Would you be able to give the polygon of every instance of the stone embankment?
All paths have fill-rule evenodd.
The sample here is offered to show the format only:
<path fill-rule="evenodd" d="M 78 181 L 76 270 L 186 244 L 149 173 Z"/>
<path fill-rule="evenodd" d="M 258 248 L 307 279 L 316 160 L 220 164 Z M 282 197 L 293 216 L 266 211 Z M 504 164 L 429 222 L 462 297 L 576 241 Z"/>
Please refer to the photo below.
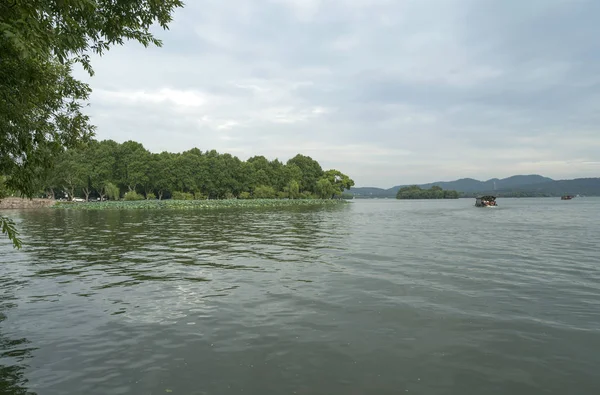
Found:
<path fill-rule="evenodd" d="M 0 210 L 11 209 L 32 209 L 43 208 L 51 206 L 57 202 L 53 199 L 42 199 L 38 198 L 30 199 L 24 198 L 8 197 L 0 200 Z"/>

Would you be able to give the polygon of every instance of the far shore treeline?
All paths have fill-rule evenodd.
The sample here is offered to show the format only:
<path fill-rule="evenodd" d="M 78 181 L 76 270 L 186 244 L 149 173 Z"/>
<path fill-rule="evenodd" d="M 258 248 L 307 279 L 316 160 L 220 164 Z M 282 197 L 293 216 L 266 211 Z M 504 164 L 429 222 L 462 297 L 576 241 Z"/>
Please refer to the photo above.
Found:
<path fill-rule="evenodd" d="M 399 190 L 396 196 L 397 199 L 458 199 L 460 195 L 458 191 L 452 190 L 444 190 L 438 186 L 434 186 L 429 189 L 423 189 L 418 186 L 414 185 L 412 186 L 404 187 Z"/>
<path fill-rule="evenodd" d="M 71 199 L 81 197 L 87 200 L 94 198 L 117 200 L 166 199 L 190 200 L 240 198 L 245 199 L 258 198 L 262 199 L 279 198 L 304 199 L 311 198 L 329 199 L 339 197 L 354 185 L 354 181 L 338 170 L 323 170 L 320 164 L 310 157 L 299 154 L 283 163 L 277 159 L 269 160 L 263 156 L 254 156 L 245 161 L 226 153 L 219 153 L 214 150 L 204 152 L 196 148 L 180 153 L 150 153 L 140 142 L 128 141 L 120 144 L 112 140 L 92 141 L 78 148 L 67 149 L 56 157 L 50 167 L 40 169 L 35 180 L 40 196 Z M 4 182 L 0 178 L 0 189 Z"/>

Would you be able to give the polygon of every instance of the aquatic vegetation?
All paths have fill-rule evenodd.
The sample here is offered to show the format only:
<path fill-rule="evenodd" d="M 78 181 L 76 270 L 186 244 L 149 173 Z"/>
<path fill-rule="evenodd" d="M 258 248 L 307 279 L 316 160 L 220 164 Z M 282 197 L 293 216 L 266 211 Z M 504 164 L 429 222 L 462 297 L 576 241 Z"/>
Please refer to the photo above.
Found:
<path fill-rule="evenodd" d="M 60 209 L 89 210 L 145 210 L 168 209 L 209 209 L 232 208 L 254 208 L 316 206 L 327 206 L 345 204 L 350 202 L 340 199 L 246 199 L 226 199 L 224 200 L 153 200 L 131 201 L 78 202 L 58 202 L 51 208 Z"/>

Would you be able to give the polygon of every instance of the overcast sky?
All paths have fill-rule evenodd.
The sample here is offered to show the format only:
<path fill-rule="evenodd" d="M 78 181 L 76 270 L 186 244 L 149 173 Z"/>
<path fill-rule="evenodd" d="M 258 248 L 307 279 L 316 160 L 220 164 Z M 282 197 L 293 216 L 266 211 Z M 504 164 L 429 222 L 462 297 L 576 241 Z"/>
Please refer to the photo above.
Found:
<path fill-rule="evenodd" d="M 136 43 L 112 49 L 93 63 L 96 75 L 90 79 L 93 91 L 88 111 L 97 127 L 97 139 L 138 140 L 150 151 L 182 151 L 195 147 L 233 153 L 244 160 L 256 154 L 285 161 L 299 152 L 317 159 L 325 169 L 336 168 L 351 176 L 358 186 L 381 187 L 471 177 L 479 179 L 536 173 L 555 178 L 600 177 L 600 1 L 596 0 L 238 0 L 187 0 L 187 5 L 176 13 L 170 31 L 157 31 L 165 46 L 147 49 Z"/>

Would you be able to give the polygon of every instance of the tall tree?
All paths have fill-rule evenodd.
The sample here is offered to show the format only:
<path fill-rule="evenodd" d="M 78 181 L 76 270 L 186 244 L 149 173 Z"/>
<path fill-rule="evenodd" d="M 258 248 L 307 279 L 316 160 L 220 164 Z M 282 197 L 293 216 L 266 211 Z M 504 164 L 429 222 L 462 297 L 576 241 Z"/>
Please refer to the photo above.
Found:
<path fill-rule="evenodd" d="M 126 1 L 104 0 L 2 0 L 0 4 L 0 148 L 0 174 L 8 176 L 3 182 L 6 186 L 20 191 L 30 197 L 36 193 L 35 180 L 35 168 L 51 166 L 52 158 L 68 147 L 72 147 L 92 137 L 94 128 L 89 123 L 89 119 L 81 111 L 81 107 L 88 99 L 91 91 L 88 85 L 72 77 L 72 65 L 78 62 L 93 76 L 89 52 L 102 54 L 112 46 L 123 44 L 124 40 L 135 40 L 146 46 L 153 44 L 161 47 L 161 42 L 150 33 L 150 27 L 156 24 L 165 29 L 171 21 L 174 10 L 183 6 L 182 0 L 130 0 Z M 7 228 L 7 219 L 0 216 L 0 226 L 16 247 L 20 246 L 16 234 Z"/>
<path fill-rule="evenodd" d="M 62 181 L 57 172 L 54 163 L 56 159 L 54 157 L 52 167 L 48 168 L 44 176 L 42 183 L 42 188 L 47 196 L 47 197 L 51 199 L 55 199 L 57 193 L 63 193 L 63 186 Z"/>
<path fill-rule="evenodd" d="M 115 154 L 118 148 L 118 144 L 111 140 L 105 140 L 107 141 L 95 142 L 90 143 L 88 159 L 90 163 L 90 182 L 92 187 L 98 194 L 103 201 L 107 194 L 107 186 L 114 177 L 114 170 L 116 162 Z"/>
<path fill-rule="evenodd" d="M 332 169 L 326 171 L 323 176 L 323 178 L 327 179 L 334 188 L 334 195 L 341 195 L 345 190 L 349 190 L 354 185 L 354 181 L 346 175 L 338 170 Z"/>
<path fill-rule="evenodd" d="M 315 191 L 318 197 L 322 199 L 327 199 L 331 198 L 334 194 L 335 192 L 335 188 L 329 180 L 325 178 L 322 178 L 317 181 Z"/>
<path fill-rule="evenodd" d="M 35 176 L 37 169 L 51 167 L 52 158 L 64 150 L 64 147 L 74 147 L 77 143 L 88 140 L 93 132 L 93 127 L 88 124 L 88 117 L 81 113 L 81 102 L 88 99 L 90 89 L 70 76 L 71 64 L 62 65 L 52 58 L 21 56 L 21 52 L 11 46 L 11 41 L 6 38 L 7 32 L 0 30 L 0 147 L 0 173 L 7 176 L 6 183 L 10 188 L 18 190 L 27 196 L 31 196 L 36 193 Z M 0 29 L 5 25 L 4 10 L 0 5 Z"/>
<path fill-rule="evenodd" d="M 300 182 L 302 179 L 302 172 L 300 168 L 296 165 L 292 163 L 289 163 L 284 166 L 283 171 L 285 179 L 286 184 L 288 184 L 292 181 Z"/>
<path fill-rule="evenodd" d="M 287 188 L 288 188 L 288 196 L 290 199 L 294 199 L 298 198 L 299 194 L 299 185 L 297 181 L 296 180 L 292 180 L 289 184 Z"/>
<path fill-rule="evenodd" d="M 271 168 L 271 185 L 273 185 L 276 190 L 282 190 L 288 185 L 285 172 L 285 165 L 277 159 L 273 159 L 269 164 Z"/>
<path fill-rule="evenodd" d="M 93 140 L 88 144 L 64 151 L 58 158 L 56 167 L 51 172 L 39 171 L 38 190 L 65 189 L 68 197 L 73 198 L 77 192 L 82 192 L 87 199 L 91 196 L 118 198 L 121 191 L 114 191 L 115 185 L 120 184 L 127 193 L 142 189 L 146 197 L 155 195 L 161 200 L 165 195 L 199 199 L 206 197 L 214 199 L 264 197 L 295 198 L 316 196 L 330 198 L 341 195 L 343 191 L 352 187 L 355 183 L 346 174 L 334 169 L 325 171 L 310 190 L 301 191 L 300 185 L 305 175 L 295 163 L 283 164 L 277 160 L 269 161 L 263 157 L 255 157 L 247 163 L 228 153 L 221 154 L 213 150 L 204 153 L 196 148 L 177 154 L 167 153 L 151 154 L 139 143 L 131 141 L 119 144 L 111 140 L 97 142 Z M 320 164 L 308 162 L 313 168 L 320 169 Z"/>
<path fill-rule="evenodd" d="M 82 188 L 87 181 L 87 175 L 86 170 L 90 170 L 81 163 L 85 160 L 80 150 L 75 150 L 71 149 L 64 152 L 58 157 L 55 169 L 56 174 L 69 198 L 71 201 L 75 196 L 75 190 L 78 188 Z"/>
<path fill-rule="evenodd" d="M 318 162 L 310 157 L 299 154 L 287 161 L 287 165 L 296 165 L 300 170 L 302 174 L 302 178 L 299 180 L 301 191 L 307 191 L 312 193 L 316 193 L 316 183 L 323 174 L 323 170 Z"/>
<path fill-rule="evenodd" d="M 176 181 L 175 160 L 175 156 L 167 152 L 163 152 L 159 154 L 154 154 L 155 158 L 153 162 L 154 168 L 153 167 L 154 173 L 153 174 L 155 179 L 154 184 L 156 190 L 156 194 L 161 201 L 165 192 L 171 192 L 175 190 Z"/>
<path fill-rule="evenodd" d="M 148 168 L 150 160 L 150 153 L 140 143 L 133 141 L 127 141 L 120 145 L 121 156 L 120 154 L 121 163 L 120 172 L 121 182 L 123 186 L 128 188 L 129 191 L 135 191 L 137 187 L 142 185 L 147 182 L 148 172 Z"/>
<path fill-rule="evenodd" d="M 194 193 L 199 187 L 196 183 L 197 180 L 195 172 L 198 168 L 201 160 L 195 152 L 187 151 L 181 154 L 180 154 L 175 157 L 175 170 L 176 182 L 175 187 L 180 191 Z"/>

